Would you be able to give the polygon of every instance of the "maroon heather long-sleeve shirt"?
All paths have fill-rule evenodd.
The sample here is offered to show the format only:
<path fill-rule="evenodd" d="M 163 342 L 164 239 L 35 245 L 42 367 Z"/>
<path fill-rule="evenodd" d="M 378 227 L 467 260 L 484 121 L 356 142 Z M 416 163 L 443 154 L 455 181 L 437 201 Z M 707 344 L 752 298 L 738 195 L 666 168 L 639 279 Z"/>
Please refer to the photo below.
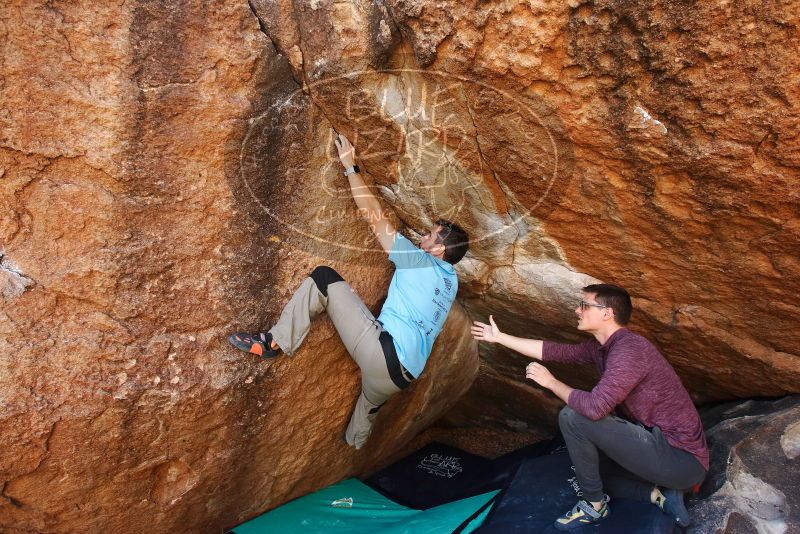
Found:
<path fill-rule="evenodd" d="M 561 344 L 545 341 L 543 345 L 543 362 L 554 362 L 596 364 L 600 374 L 600 380 L 591 392 L 574 389 L 566 402 L 572 409 L 590 419 L 597 420 L 609 415 L 619 405 L 625 417 L 649 427 L 658 426 L 670 445 L 693 454 L 707 471 L 709 467 L 709 454 L 701 421 L 688 393 L 670 364 L 647 339 L 625 328 L 621 328 L 609 337 L 602 346 L 595 338 L 576 344 Z"/>

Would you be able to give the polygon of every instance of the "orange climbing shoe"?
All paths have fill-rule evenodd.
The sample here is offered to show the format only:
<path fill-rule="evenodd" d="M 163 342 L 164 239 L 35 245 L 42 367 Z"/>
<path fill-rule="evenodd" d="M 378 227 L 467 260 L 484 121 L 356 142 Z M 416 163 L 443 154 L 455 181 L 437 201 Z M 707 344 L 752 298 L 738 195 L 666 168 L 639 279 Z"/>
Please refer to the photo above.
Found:
<path fill-rule="evenodd" d="M 237 348 L 244 351 L 261 356 L 263 358 L 272 358 L 278 355 L 281 350 L 271 349 L 272 335 L 268 333 L 258 333 L 254 334 L 244 333 L 234 333 L 228 337 L 228 341 Z"/>

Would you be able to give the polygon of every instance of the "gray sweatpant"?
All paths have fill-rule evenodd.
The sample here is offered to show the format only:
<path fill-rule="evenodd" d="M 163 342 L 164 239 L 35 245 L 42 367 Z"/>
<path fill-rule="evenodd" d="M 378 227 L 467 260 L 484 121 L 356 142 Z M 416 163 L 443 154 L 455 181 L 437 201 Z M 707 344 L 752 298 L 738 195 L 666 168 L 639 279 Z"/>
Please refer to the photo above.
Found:
<path fill-rule="evenodd" d="M 590 420 L 567 406 L 559 414 L 559 425 L 566 443 L 584 498 L 595 503 L 603 499 L 603 485 L 612 497 L 625 498 L 649 502 L 653 485 L 686 491 L 705 477 L 706 471 L 697 459 L 690 453 L 670 445 L 657 426 L 650 431 L 642 426 L 612 415 L 598 420 Z"/>
<path fill-rule="evenodd" d="M 323 312 L 327 312 L 347 350 L 361 370 L 362 389 L 345 433 L 345 438 L 348 444 L 359 450 L 368 439 L 380 406 L 401 389 L 391 381 L 379 336 L 383 329 L 366 306 L 345 281 L 338 281 L 327 285 L 327 296 L 322 293 L 313 278 L 306 278 L 284 308 L 278 322 L 270 331 L 274 340 L 285 353 L 291 355 L 299 348 L 309 331 L 313 319 Z"/>

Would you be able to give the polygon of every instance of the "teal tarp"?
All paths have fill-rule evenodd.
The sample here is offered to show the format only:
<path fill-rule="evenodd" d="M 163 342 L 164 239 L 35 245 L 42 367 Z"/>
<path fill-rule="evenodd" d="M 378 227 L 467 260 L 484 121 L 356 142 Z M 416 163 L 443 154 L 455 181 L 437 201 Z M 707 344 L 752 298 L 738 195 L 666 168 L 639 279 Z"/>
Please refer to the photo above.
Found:
<path fill-rule="evenodd" d="M 290 502 L 232 529 L 235 534 L 267 534 L 278 533 L 365 534 L 379 532 L 383 534 L 397 534 L 450 533 L 492 498 L 498 492 L 495 491 L 449 503 L 423 511 L 404 507 L 387 498 L 356 479 L 349 479 Z M 490 506 L 463 532 L 468 533 L 480 526 Z M 333 503 L 345 499 L 352 499 L 352 507 L 336 507 Z"/>

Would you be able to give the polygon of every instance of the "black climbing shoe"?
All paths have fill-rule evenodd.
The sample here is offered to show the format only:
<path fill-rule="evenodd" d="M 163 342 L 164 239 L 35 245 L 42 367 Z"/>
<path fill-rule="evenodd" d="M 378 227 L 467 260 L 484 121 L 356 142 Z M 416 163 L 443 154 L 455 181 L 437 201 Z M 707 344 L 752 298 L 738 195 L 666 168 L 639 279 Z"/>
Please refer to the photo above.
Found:
<path fill-rule="evenodd" d="M 655 504 L 666 514 L 673 518 L 676 523 L 682 527 L 688 527 L 690 520 L 689 515 L 684 503 L 684 493 L 678 490 L 672 489 L 663 489 L 656 487 L 656 495 Z"/>

